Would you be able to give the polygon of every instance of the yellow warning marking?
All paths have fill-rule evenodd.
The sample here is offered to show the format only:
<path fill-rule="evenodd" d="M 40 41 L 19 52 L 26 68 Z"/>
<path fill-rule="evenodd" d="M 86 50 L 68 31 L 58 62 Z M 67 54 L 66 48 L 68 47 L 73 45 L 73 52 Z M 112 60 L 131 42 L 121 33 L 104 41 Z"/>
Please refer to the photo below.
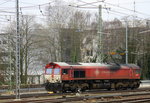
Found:
<path fill-rule="evenodd" d="M 48 93 L 48 94 L 52 94 L 54 92 L 51 91 L 49 92 Z"/>

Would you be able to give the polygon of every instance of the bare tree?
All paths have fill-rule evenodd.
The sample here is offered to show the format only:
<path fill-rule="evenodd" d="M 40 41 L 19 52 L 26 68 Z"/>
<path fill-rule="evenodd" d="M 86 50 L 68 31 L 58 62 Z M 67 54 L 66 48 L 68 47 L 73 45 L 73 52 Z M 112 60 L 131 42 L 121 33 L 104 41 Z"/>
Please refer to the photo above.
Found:
<path fill-rule="evenodd" d="M 51 61 L 61 61 L 61 48 L 60 44 L 61 45 L 59 41 L 60 41 L 60 36 L 61 30 L 62 28 L 66 28 L 68 26 L 67 23 L 69 20 L 69 19 L 73 12 L 73 8 L 69 7 L 68 4 L 69 3 L 66 3 L 60 0 L 55 0 L 57 1 L 53 4 L 55 5 L 49 5 L 51 6 L 47 7 L 46 11 L 47 17 L 47 34 L 48 34 L 46 38 L 47 43 L 49 47 L 47 47 L 47 54 L 51 56 Z"/>
<path fill-rule="evenodd" d="M 33 46 L 34 42 L 33 44 L 33 29 L 32 31 L 33 27 L 34 23 L 35 25 L 34 18 L 33 16 L 23 15 L 25 16 L 21 16 L 20 23 L 20 38 L 21 36 L 20 41 L 21 39 L 20 46 L 20 69 L 21 75 L 20 73 L 21 77 L 21 83 L 27 83 L 27 78 L 29 65 L 34 61 L 32 61 L 34 57 L 33 58 L 32 50 L 33 52 L 35 48 Z M 7 27 L 6 32 L 10 33 L 11 34 L 10 37 L 10 42 L 9 46 L 11 47 L 11 51 L 15 51 L 16 50 L 15 47 L 15 28 L 14 28 L 16 24 L 14 21 L 13 23 L 12 23 Z M 13 74 L 15 74 L 15 52 L 12 52 L 11 57 L 12 57 L 12 61 L 11 59 L 13 66 L 12 65 L 14 72 Z"/>

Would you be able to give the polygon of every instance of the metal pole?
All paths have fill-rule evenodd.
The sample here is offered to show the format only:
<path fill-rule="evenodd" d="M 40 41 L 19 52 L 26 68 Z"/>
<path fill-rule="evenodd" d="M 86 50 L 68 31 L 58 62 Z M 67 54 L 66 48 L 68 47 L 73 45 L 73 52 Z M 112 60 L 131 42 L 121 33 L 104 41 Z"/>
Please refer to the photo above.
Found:
<path fill-rule="evenodd" d="M 128 24 L 126 19 L 125 23 L 126 21 L 126 52 L 125 50 L 126 56 L 126 61 L 125 59 L 127 65 L 128 63 Z"/>
<path fill-rule="evenodd" d="M 9 77 L 10 85 L 9 83 L 10 87 L 9 90 L 10 88 L 10 92 L 12 89 L 12 85 L 11 80 L 12 82 L 11 77 L 12 73 L 11 70 L 12 72 L 11 67 L 11 47 L 10 36 L 10 32 L 8 35 L 8 44 L 9 56 L 9 60 L 10 58 L 9 63 Z"/>
<path fill-rule="evenodd" d="M 20 99 L 20 40 L 19 25 L 19 0 L 16 0 L 16 99 Z"/>
<path fill-rule="evenodd" d="M 99 15 L 98 28 L 98 33 L 97 31 L 98 37 L 98 51 L 97 62 L 98 62 L 102 63 L 103 61 L 102 48 L 103 44 L 102 46 L 102 7 L 103 6 L 99 5 Z"/>

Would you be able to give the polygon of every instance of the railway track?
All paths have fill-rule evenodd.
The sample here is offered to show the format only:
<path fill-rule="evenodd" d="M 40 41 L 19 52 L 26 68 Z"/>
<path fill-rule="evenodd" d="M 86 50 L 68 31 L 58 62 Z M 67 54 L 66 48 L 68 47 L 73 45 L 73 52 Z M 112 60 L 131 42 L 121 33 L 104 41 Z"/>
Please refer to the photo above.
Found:
<path fill-rule="evenodd" d="M 21 96 L 21 98 L 37 97 L 37 98 L 41 96 L 54 96 L 69 95 L 74 95 L 74 93 L 62 93 L 64 94 L 60 93 L 52 94 L 48 94 L 45 90 L 45 88 L 24 88 L 20 90 L 21 94 L 20 92 Z M 119 92 L 126 92 L 137 91 L 141 91 L 146 90 L 150 91 L 150 81 L 148 80 L 144 80 L 140 82 L 142 83 L 141 84 L 139 89 L 133 90 L 123 90 Z M 0 100 L 3 99 L 15 99 L 15 95 L 14 92 L 12 93 L 7 93 L 5 89 L 4 90 L 0 92 Z M 90 93 L 96 94 L 97 93 L 114 93 L 119 91 L 111 91 L 101 90 L 97 89 L 99 90 L 92 90 L 84 92 L 83 94 L 87 94 L 88 95 Z M 14 91 L 16 90 L 12 90 Z"/>
<path fill-rule="evenodd" d="M 92 103 L 92 102 L 101 103 L 109 103 L 107 102 L 113 103 L 117 103 L 115 102 L 122 103 L 140 103 L 146 101 L 150 101 L 150 89 L 146 89 L 142 88 L 144 89 L 131 90 L 123 91 L 93 91 L 85 92 L 77 95 L 80 95 L 78 96 L 74 94 L 76 93 L 67 93 L 61 94 L 61 93 L 41 95 L 42 94 L 31 96 L 29 96 L 29 95 L 21 99 L 23 100 L 19 101 L 12 101 L 12 100 L 9 102 L 8 100 L 8 103 L 63 103 L 70 103 L 68 102 L 75 103 L 82 102 L 80 101 L 87 103 L 87 102 Z"/>
<path fill-rule="evenodd" d="M 100 89 L 96 90 L 91 90 L 83 92 L 82 94 L 85 95 L 93 94 L 94 95 L 99 94 L 103 94 L 118 93 L 118 92 L 123 93 L 135 92 L 146 91 L 150 91 L 150 88 L 140 88 L 142 89 L 138 88 L 140 89 L 130 90 L 120 90 L 118 91 L 114 90 L 110 91 L 104 90 L 98 90 Z M 75 93 L 54 93 L 50 94 L 46 92 L 38 92 L 40 93 L 36 92 L 32 92 L 32 93 L 21 94 L 20 97 L 23 98 L 30 98 L 32 97 L 36 98 L 41 97 L 52 96 L 50 97 L 55 96 L 69 96 L 67 95 L 73 96 L 77 94 Z M 2 95 L 1 94 L 0 99 L 15 99 L 15 95 Z"/>
<path fill-rule="evenodd" d="M 126 94 L 121 94 L 121 93 L 105 95 L 97 95 L 85 96 L 81 96 L 67 97 L 63 96 L 65 97 L 51 98 L 43 98 L 45 99 L 40 98 L 33 100 L 34 99 L 18 101 L 8 102 L 9 103 L 70 103 L 68 102 L 75 103 L 81 103 L 82 100 L 82 103 L 108 103 L 108 102 L 111 103 L 137 103 L 148 102 L 150 101 L 149 97 L 150 99 L 150 92 L 136 92 L 138 93 Z"/>

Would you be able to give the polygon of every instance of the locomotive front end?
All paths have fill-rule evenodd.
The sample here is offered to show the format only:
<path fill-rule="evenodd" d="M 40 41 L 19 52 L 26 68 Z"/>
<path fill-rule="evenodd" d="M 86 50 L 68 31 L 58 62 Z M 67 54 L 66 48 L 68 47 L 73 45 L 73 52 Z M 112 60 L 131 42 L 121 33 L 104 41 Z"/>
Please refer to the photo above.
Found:
<path fill-rule="evenodd" d="M 56 65 L 49 63 L 51 64 L 48 64 L 45 68 L 45 89 L 48 91 L 53 91 L 54 92 L 61 91 L 61 81 L 62 83 L 61 76 L 61 71 L 60 67 L 59 67 Z"/>
<path fill-rule="evenodd" d="M 60 68 L 53 68 L 55 69 L 51 68 L 47 68 L 45 74 L 45 81 L 51 83 L 61 83 L 61 77 L 60 72 Z"/>

